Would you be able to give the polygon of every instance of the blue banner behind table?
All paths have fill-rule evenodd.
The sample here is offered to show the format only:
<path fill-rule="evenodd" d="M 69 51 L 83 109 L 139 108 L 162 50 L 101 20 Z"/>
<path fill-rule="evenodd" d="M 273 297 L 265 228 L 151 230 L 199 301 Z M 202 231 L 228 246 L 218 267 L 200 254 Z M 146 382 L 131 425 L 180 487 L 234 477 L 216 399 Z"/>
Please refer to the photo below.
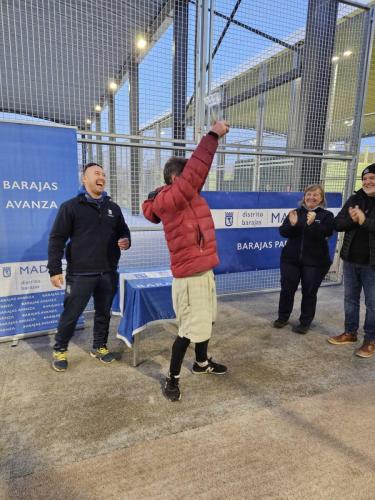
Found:
<path fill-rule="evenodd" d="M 297 208 L 303 196 L 301 192 L 284 193 L 272 192 L 204 192 L 203 194 L 209 204 L 215 225 L 220 263 L 215 269 L 216 274 L 279 268 L 280 254 L 286 242 L 285 238 L 281 237 L 278 229 L 291 209 Z M 328 208 L 336 215 L 341 206 L 342 200 L 341 194 L 335 193 L 327 193 Z M 337 237 L 335 234 L 329 241 L 330 253 L 333 258 Z"/>
<path fill-rule="evenodd" d="M 48 238 L 50 229 L 60 204 L 76 194 L 78 186 L 76 132 L 73 128 L 57 127 L 11 122 L 0 122 L 0 305 L 0 337 L 50 330 L 56 327 L 58 318 L 61 311 L 63 291 L 57 290 L 51 286 L 46 265 Z"/>

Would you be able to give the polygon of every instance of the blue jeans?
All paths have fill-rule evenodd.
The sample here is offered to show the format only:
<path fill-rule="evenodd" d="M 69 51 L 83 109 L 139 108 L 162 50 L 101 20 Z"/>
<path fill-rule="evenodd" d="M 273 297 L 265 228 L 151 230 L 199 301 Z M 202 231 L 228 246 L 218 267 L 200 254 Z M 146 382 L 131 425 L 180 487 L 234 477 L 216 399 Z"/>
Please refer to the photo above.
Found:
<path fill-rule="evenodd" d="M 364 326 L 365 340 L 375 340 L 375 266 L 370 266 L 362 265 L 344 261 L 344 298 L 345 320 L 345 332 L 357 333 L 359 326 L 360 298 L 362 287 L 364 292 L 366 311 Z"/>
<path fill-rule="evenodd" d="M 64 302 L 64 308 L 60 318 L 55 339 L 54 350 L 63 351 L 67 350 L 69 342 L 73 335 L 78 319 L 83 312 L 92 296 L 94 300 L 95 313 L 94 317 L 93 348 L 96 349 L 103 346 L 107 343 L 111 313 L 111 306 L 117 288 L 118 276 L 118 272 L 109 272 L 95 275 L 67 275 L 66 280 L 66 288 Z"/>

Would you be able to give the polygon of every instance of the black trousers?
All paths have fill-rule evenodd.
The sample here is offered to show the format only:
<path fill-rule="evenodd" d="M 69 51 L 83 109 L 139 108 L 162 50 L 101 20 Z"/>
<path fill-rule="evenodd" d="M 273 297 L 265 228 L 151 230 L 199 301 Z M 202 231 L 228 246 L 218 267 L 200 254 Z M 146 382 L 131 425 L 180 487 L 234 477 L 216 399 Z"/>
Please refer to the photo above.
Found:
<path fill-rule="evenodd" d="M 94 319 L 93 348 L 96 349 L 107 344 L 112 302 L 117 289 L 118 281 L 118 272 L 109 272 L 95 275 L 68 275 L 66 278 L 66 287 L 64 301 L 64 308 L 59 321 L 55 342 L 54 349 L 62 351 L 67 350 L 69 342 L 73 335 L 78 319 L 83 312 L 92 296 L 94 300 L 95 314 Z"/>
<path fill-rule="evenodd" d="M 323 280 L 329 269 L 329 264 L 323 267 L 307 266 L 282 262 L 280 263 L 281 280 L 281 289 L 279 303 L 278 319 L 286 322 L 289 318 L 293 309 L 295 293 L 298 287 L 301 280 L 302 295 L 300 321 L 302 325 L 306 326 L 310 325 L 315 315 L 317 299 L 317 292 Z"/>
<path fill-rule="evenodd" d="M 181 369 L 182 363 L 188 347 L 190 343 L 190 339 L 185 337 L 181 337 L 177 336 L 173 344 L 172 349 L 172 353 L 169 373 L 173 376 L 179 376 Z M 208 358 L 207 351 L 209 340 L 194 344 L 195 345 L 196 362 L 205 362 Z"/>

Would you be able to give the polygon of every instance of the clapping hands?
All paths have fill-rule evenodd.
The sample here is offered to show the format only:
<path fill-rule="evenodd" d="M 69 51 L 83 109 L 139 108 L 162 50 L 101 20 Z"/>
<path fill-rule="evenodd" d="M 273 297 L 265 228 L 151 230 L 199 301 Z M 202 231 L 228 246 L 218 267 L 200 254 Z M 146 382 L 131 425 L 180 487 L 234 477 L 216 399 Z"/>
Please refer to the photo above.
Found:
<path fill-rule="evenodd" d="M 312 211 L 309 211 L 307 214 L 307 225 L 310 225 L 314 223 L 316 216 L 316 212 Z"/>
<path fill-rule="evenodd" d="M 364 222 L 366 218 L 365 214 L 364 213 L 359 207 L 357 204 L 353 209 L 353 207 L 349 207 L 348 212 L 349 210 L 349 215 L 353 221 L 354 222 L 360 224 L 358 225 L 362 225 Z"/>
<path fill-rule="evenodd" d="M 291 210 L 288 215 L 289 221 L 292 226 L 295 226 L 297 224 L 298 220 L 298 215 L 296 210 Z"/>

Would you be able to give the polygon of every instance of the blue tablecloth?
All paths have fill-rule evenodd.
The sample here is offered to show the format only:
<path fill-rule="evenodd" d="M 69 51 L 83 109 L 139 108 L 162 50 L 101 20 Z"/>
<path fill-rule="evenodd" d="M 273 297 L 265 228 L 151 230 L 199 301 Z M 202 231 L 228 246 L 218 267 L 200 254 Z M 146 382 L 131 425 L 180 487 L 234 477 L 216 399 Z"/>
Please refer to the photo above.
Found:
<path fill-rule="evenodd" d="M 125 341 L 128 346 L 131 346 L 133 342 L 133 335 L 143 330 L 149 323 L 157 321 L 175 318 L 172 303 L 171 287 L 172 277 L 165 277 L 134 279 L 127 279 L 124 274 L 120 279 L 125 282 L 124 291 L 124 298 L 120 297 L 124 304 L 122 318 L 118 328 L 118 337 Z"/>

